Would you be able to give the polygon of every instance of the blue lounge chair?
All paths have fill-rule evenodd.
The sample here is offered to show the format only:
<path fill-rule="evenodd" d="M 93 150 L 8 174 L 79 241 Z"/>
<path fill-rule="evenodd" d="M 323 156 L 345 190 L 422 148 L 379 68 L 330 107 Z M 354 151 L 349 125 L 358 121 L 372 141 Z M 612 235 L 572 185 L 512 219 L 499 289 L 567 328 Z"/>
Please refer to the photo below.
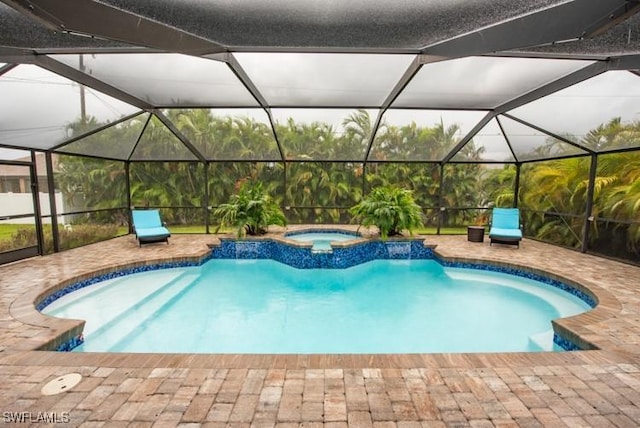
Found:
<path fill-rule="evenodd" d="M 490 241 L 490 245 L 495 242 L 497 243 L 517 245 L 519 249 L 519 243 L 522 239 L 522 232 L 520 223 L 519 208 L 493 208 L 491 225 L 489 233 Z"/>
<path fill-rule="evenodd" d="M 159 211 L 160 210 L 154 209 L 152 210 L 132 210 L 133 227 L 140 246 L 144 243 L 162 242 L 163 241 L 168 244 L 168 238 L 170 237 L 170 233 L 165 224 L 161 221 Z"/>

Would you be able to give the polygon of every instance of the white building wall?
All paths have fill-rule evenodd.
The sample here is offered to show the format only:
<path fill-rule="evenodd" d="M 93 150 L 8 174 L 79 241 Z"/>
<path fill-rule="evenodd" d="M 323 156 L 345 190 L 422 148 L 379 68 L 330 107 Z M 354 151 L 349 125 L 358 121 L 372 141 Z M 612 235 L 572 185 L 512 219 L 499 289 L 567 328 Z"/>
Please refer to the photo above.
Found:
<path fill-rule="evenodd" d="M 0 193 L 0 219 L 7 216 L 34 213 L 33 201 L 31 193 Z M 39 193 L 40 204 L 42 215 L 50 215 L 50 202 L 48 193 Z M 32 217 L 7 220 L 0 220 L 0 223 L 25 224 L 35 224 L 35 219 Z M 56 208 L 58 212 L 64 212 L 64 207 L 62 193 L 55 193 Z M 43 223 L 51 223 L 51 218 L 43 218 Z M 61 222 L 67 223 L 62 217 Z"/>

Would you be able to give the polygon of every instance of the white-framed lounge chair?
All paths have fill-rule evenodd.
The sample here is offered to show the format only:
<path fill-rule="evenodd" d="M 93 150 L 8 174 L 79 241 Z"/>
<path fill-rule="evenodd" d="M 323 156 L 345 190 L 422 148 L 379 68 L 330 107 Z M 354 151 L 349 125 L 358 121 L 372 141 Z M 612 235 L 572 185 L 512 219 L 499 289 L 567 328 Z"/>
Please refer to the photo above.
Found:
<path fill-rule="evenodd" d="M 497 243 L 517 245 L 519 249 L 519 243 L 522 239 L 522 232 L 520 223 L 519 208 L 493 208 L 490 232 L 489 230 L 490 245 L 495 242 Z"/>
<path fill-rule="evenodd" d="M 151 209 L 147 210 L 132 210 L 133 229 L 140 246 L 145 243 L 161 242 L 165 241 L 168 245 L 168 239 L 171 235 L 165 224 L 161 220 L 159 210 L 155 209 Z"/>

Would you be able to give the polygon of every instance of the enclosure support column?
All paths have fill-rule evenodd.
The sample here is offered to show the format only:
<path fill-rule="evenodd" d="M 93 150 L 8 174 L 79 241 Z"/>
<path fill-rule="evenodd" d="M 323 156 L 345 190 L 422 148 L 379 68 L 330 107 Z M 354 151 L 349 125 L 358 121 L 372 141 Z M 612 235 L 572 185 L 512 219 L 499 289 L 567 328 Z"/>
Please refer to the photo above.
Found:
<path fill-rule="evenodd" d="M 445 211 L 444 202 L 444 195 L 443 191 L 444 183 L 444 165 L 442 162 L 440 165 L 439 192 L 438 217 L 437 231 L 437 235 L 440 235 L 441 231 L 442 224 L 444 219 L 444 209 Z"/>
<path fill-rule="evenodd" d="M 287 224 L 290 220 L 290 202 L 288 201 L 287 192 L 287 175 L 288 165 L 287 161 L 283 159 L 283 200 L 282 198 L 284 205 L 285 217 L 287 220 Z"/>
<path fill-rule="evenodd" d="M 514 187 L 514 194 L 513 207 L 516 208 L 518 207 L 519 196 L 520 178 L 521 168 L 521 164 L 517 163 L 516 166 L 515 182 Z"/>
<path fill-rule="evenodd" d="M 365 161 L 362 165 L 362 181 L 361 198 L 363 198 L 365 197 L 366 187 L 366 183 L 367 167 L 368 165 Z"/>
<path fill-rule="evenodd" d="M 131 196 L 130 168 L 130 162 L 126 161 L 125 164 L 125 177 L 127 196 L 127 207 L 128 215 L 127 213 L 128 220 L 128 224 L 129 234 L 133 233 L 133 229 L 132 224 L 133 224 L 131 212 L 133 208 L 131 204 L 132 203 Z"/>
<path fill-rule="evenodd" d="M 209 213 L 209 177 L 208 173 L 209 167 L 209 163 L 208 161 L 204 163 L 204 200 L 203 205 L 204 203 L 205 226 L 206 234 L 210 234 Z"/>
<path fill-rule="evenodd" d="M 44 238 L 42 222 L 42 217 L 39 193 L 38 179 L 36 167 L 36 154 L 34 150 L 31 150 L 31 167 L 30 165 L 31 190 L 33 201 L 34 210 L 38 252 L 39 255 L 44 255 L 45 251 L 44 242 Z"/>
<path fill-rule="evenodd" d="M 595 184 L 597 173 L 597 154 L 591 154 L 591 162 L 589 175 L 589 179 L 586 202 L 585 217 L 582 234 L 582 239 L 583 239 L 581 251 L 584 253 L 588 251 L 588 242 L 591 228 L 591 224 L 594 219 L 592 215 L 593 207 L 593 199 L 595 191 Z"/>
<path fill-rule="evenodd" d="M 57 208 L 55 196 L 55 186 L 53 170 L 53 166 L 52 153 L 48 150 L 45 154 L 46 167 L 47 171 L 47 181 L 49 197 L 51 218 L 51 223 L 53 246 L 53 252 L 60 252 L 59 241 L 59 232 L 57 216 Z"/>

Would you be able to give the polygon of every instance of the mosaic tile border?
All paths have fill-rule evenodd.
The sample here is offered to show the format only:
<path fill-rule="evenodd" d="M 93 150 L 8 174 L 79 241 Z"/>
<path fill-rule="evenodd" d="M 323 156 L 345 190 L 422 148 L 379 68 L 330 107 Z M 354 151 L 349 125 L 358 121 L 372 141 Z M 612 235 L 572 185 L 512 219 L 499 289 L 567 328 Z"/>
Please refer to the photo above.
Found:
<path fill-rule="evenodd" d="M 211 258 L 211 253 L 200 261 L 187 261 L 163 262 L 152 264 L 129 267 L 98 275 L 82 280 L 75 282 L 48 295 L 36 304 L 35 306 L 38 311 L 42 311 L 47 306 L 56 300 L 69 293 L 100 282 L 132 274 L 163 269 L 187 267 L 192 266 L 200 266 Z"/>
<path fill-rule="evenodd" d="M 69 352 L 71 351 L 78 346 L 79 346 L 84 343 L 84 336 L 80 335 L 70 339 L 70 340 L 62 344 L 55 349 L 55 351 L 60 352 Z"/>
<path fill-rule="evenodd" d="M 199 261 L 163 262 L 126 268 L 96 276 L 73 283 L 47 296 L 36 305 L 36 309 L 40 311 L 57 299 L 71 292 L 102 281 L 136 273 L 163 269 L 199 266 L 212 259 L 272 259 L 296 268 L 305 269 L 322 268 L 343 269 L 377 259 L 390 260 L 402 260 L 413 259 L 434 260 L 445 267 L 464 268 L 504 273 L 538 281 L 558 288 L 577 297 L 593 308 L 597 305 L 596 299 L 578 288 L 555 279 L 519 268 L 494 264 L 490 262 L 475 262 L 448 260 L 435 253 L 432 247 L 425 246 L 423 240 L 418 239 L 359 242 L 348 246 L 335 247 L 329 252 L 313 252 L 310 248 L 293 246 L 269 239 L 253 240 L 237 240 L 229 238 L 222 238 L 219 245 L 213 246 L 210 253 Z M 553 342 L 568 352 L 582 349 L 572 341 L 554 333 Z M 81 335 L 71 339 L 57 348 L 58 351 L 70 351 L 84 341 Z"/>
<path fill-rule="evenodd" d="M 566 351 L 577 351 L 582 350 L 580 347 L 573 342 L 561 336 L 556 333 L 554 333 L 553 339 L 553 343 L 559 346 Z"/>
<path fill-rule="evenodd" d="M 434 259 L 433 248 L 425 246 L 423 240 L 419 239 L 393 240 L 382 241 L 378 240 L 359 242 L 348 245 L 334 246 L 332 251 L 322 252 L 317 252 L 308 247 L 299 247 L 268 239 L 258 240 L 237 240 L 220 238 L 220 244 L 212 249 L 212 257 L 216 259 L 272 259 L 299 269 L 343 269 L 374 260 L 401 259 Z"/>
<path fill-rule="evenodd" d="M 537 273 L 524 270 L 521 268 L 497 265 L 486 262 L 468 262 L 452 261 L 444 259 L 436 255 L 435 259 L 441 264 L 446 267 L 461 268 L 465 268 L 488 271 L 503 273 L 534 280 L 560 289 L 580 299 L 592 308 L 596 308 L 597 301 L 594 297 L 586 293 L 572 285 L 566 283 Z"/>

